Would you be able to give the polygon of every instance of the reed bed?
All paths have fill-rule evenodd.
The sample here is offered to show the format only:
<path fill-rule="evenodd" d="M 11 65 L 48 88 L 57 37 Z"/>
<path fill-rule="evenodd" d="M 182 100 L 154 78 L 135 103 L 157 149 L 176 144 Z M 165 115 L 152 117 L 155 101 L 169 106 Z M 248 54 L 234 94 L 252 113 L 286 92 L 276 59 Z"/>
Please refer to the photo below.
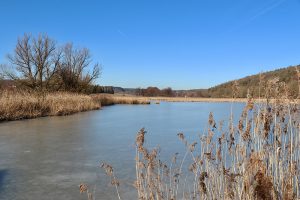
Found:
<path fill-rule="evenodd" d="M 193 97 L 159 97 L 161 96 L 155 97 L 137 96 L 132 95 L 128 95 L 114 94 L 115 95 L 110 95 L 111 97 L 118 98 L 133 99 L 137 99 L 141 101 L 146 101 L 146 102 L 150 101 L 159 102 L 163 101 L 166 102 L 247 102 L 247 98 L 211 98 Z"/>
<path fill-rule="evenodd" d="M 142 96 L 126 95 L 115 94 L 113 95 L 104 95 L 104 97 L 106 97 L 110 99 L 122 99 L 132 101 L 136 100 L 141 102 L 145 102 L 147 104 L 151 102 L 155 102 L 155 103 L 159 104 L 159 102 L 216 102 L 216 103 L 220 102 L 224 102 L 247 103 L 247 98 L 212 98 L 192 97 L 146 97 Z M 264 103 L 268 102 L 266 98 L 257 98 L 253 100 L 256 103 Z M 269 102 L 273 102 L 278 101 L 278 98 L 271 98 L 273 99 L 268 99 Z M 294 99 L 294 103 L 300 103 L 300 99 Z M 281 99 L 282 102 L 285 99 Z"/>
<path fill-rule="evenodd" d="M 149 100 L 154 101 L 158 101 L 175 102 L 247 102 L 247 99 L 245 98 L 210 98 L 192 97 L 157 97 L 148 97 Z"/>
<path fill-rule="evenodd" d="M 243 103 L 247 103 L 248 99 L 246 98 L 211 98 L 193 97 L 186 97 L 188 98 L 182 97 L 143 97 L 151 101 L 155 101 L 160 102 L 158 101 L 173 102 L 217 102 L 215 103 L 222 102 L 228 102 Z M 266 98 L 257 98 L 252 100 L 256 103 L 264 103 L 268 102 Z M 274 102 L 279 100 L 278 99 L 272 98 L 273 99 L 268 99 L 269 103 L 270 102 Z M 300 103 L 300 99 L 294 99 L 293 103 Z M 284 99 L 281 99 L 281 101 L 284 101 Z"/>
<path fill-rule="evenodd" d="M 67 115 L 79 112 L 98 109 L 100 108 L 100 104 L 94 101 L 90 96 L 86 95 L 71 93 L 62 92 L 50 93 L 44 93 L 42 94 L 34 92 L 8 91 L 0 91 L 0 121 L 6 121 L 13 120 L 26 119 L 47 116 L 63 115 Z"/>
<path fill-rule="evenodd" d="M 99 109 L 103 106 L 106 106 L 118 104 L 150 104 L 150 101 L 143 99 L 131 97 L 126 97 L 110 95 L 106 94 L 88 95 L 75 93 L 65 92 L 58 92 L 46 93 L 14 91 L 2 90 L 0 93 L 0 121 L 8 121 L 15 120 L 28 119 L 46 116 L 54 116 L 67 115 L 79 112 Z"/>
<path fill-rule="evenodd" d="M 249 95 L 245 107 L 237 123 L 233 123 L 236 116 L 231 113 L 227 124 L 215 121 L 213 113 L 209 113 L 207 128 L 199 137 L 198 141 L 188 141 L 182 132 L 177 134 L 179 139 L 186 148 L 186 151 L 180 154 L 176 153 L 170 162 L 161 160 L 159 148 L 149 149 L 145 146 L 146 131 L 142 128 L 137 134 L 135 142 L 136 146 L 136 179 L 133 184 L 137 194 L 137 198 L 142 200 L 163 199 L 171 200 L 180 199 L 231 199 L 262 200 L 287 200 L 300 199 L 300 125 L 300 107 L 296 100 L 290 98 L 287 92 L 281 89 L 283 84 L 271 83 L 267 91 L 265 102 L 257 103 Z M 122 186 L 115 176 L 113 167 L 105 162 L 101 166 L 111 178 L 111 184 L 116 187 L 118 198 L 122 200 L 122 196 L 117 189 Z M 232 104 L 232 111 L 235 105 Z"/>
<path fill-rule="evenodd" d="M 99 94 L 95 95 L 92 95 L 92 97 L 95 101 L 100 102 L 102 106 L 107 106 L 117 104 L 150 104 L 150 100 L 146 98 L 133 96 L 123 96 L 104 94 Z"/>

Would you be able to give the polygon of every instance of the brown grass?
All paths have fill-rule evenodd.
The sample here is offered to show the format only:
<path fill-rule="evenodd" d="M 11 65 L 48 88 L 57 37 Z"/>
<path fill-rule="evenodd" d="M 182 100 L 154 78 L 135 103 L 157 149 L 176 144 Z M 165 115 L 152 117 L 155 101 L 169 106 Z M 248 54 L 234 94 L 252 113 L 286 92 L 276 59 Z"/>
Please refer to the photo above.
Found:
<path fill-rule="evenodd" d="M 162 101 L 169 102 L 247 102 L 247 99 L 245 98 L 211 98 L 193 97 L 152 97 L 138 96 L 130 95 L 124 94 L 126 95 L 119 94 L 115 94 L 113 95 L 109 95 L 115 98 L 120 98 L 137 99 L 143 101 L 153 101 L 156 103 L 158 103 Z"/>
<path fill-rule="evenodd" d="M 184 98 L 186 97 L 149 97 L 149 100 L 156 101 L 176 102 L 247 102 L 247 99 L 245 98 L 233 99 L 235 98 L 206 98 L 190 97 Z"/>
<path fill-rule="evenodd" d="M 56 93 L 40 94 L 36 93 L 22 92 L 1 91 L 0 96 L 0 121 L 16 120 L 33 118 L 45 116 L 67 115 L 79 112 L 98 109 L 100 108 L 100 104 L 94 101 L 90 96 L 79 94 L 58 92 Z"/>
<path fill-rule="evenodd" d="M 222 102 L 232 102 L 241 103 L 245 103 L 249 100 L 246 98 L 208 98 L 190 97 L 186 97 L 188 98 L 182 97 L 141 97 L 145 99 L 146 99 L 150 101 L 154 101 L 158 102 L 162 101 L 169 102 L 217 102 L 215 103 Z M 267 102 L 267 100 L 266 98 L 262 98 L 258 99 L 254 99 L 252 100 L 256 103 L 263 103 Z M 270 102 L 274 102 L 279 100 L 279 99 L 271 98 L 273 99 L 268 99 Z M 300 98 L 294 100 L 293 103 L 300 103 Z M 285 99 L 280 99 L 280 102 L 281 101 L 285 101 Z"/>
<path fill-rule="evenodd" d="M 141 97 L 129 96 L 124 96 L 105 94 L 95 94 L 97 95 L 92 95 L 92 97 L 95 101 L 100 102 L 102 106 L 107 106 L 117 104 L 150 104 L 150 103 L 149 99 Z"/>
<path fill-rule="evenodd" d="M 147 102 L 147 103 L 151 102 L 151 101 L 156 103 L 154 104 L 159 104 L 159 102 L 217 102 L 215 103 L 222 102 L 235 102 L 239 103 L 240 102 L 245 103 L 248 101 L 247 98 L 212 98 L 192 97 L 147 97 L 141 96 L 127 95 L 115 94 L 113 95 L 103 95 L 110 98 L 119 99 L 129 100 L 131 101 L 136 100 L 142 102 Z M 256 103 L 262 103 L 267 101 L 267 98 L 252 99 Z M 270 102 L 274 102 L 280 100 L 277 98 L 272 98 L 268 99 Z M 295 98 L 294 103 L 300 103 L 300 99 L 296 99 Z M 286 99 L 282 98 L 281 100 L 282 102 Z"/>
<path fill-rule="evenodd" d="M 118 96 L 106 94 L 88 95 L 73 93 L 64 92 L 46 93 L 28 92 L 16 91 L 12 91 L 2 90 L 0 93 L 0 121 L 6 121 L 35 118 L 46 116 L 52 116 L 67 115 L 79 112 L 92 110 L 99 109 L 103 106 L 106 106 L 118 104 L 150 104 L 150 101 L 143 98 L 133 97 L 128 97 Z"/>

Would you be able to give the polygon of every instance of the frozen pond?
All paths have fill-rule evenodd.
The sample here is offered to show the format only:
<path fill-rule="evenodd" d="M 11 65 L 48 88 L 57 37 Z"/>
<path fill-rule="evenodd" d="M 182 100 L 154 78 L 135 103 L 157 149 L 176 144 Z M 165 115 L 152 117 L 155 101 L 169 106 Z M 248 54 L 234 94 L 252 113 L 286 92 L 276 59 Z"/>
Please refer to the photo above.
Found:
<path fill-rule="evenodd" d="M 216 120 L 229 120 L 231 103 L 168 103 L 162 102 L 161 104 L 141 105 L 117 105 L 103 108 L 102 110 L 86 112 L 64 117 L 50 117 L 28 120 L 0 123 L 0 199 L 36 200 L 65 199 L 63 200 L 87 199 L 86 195 L 80 195 L 78 185 L 83 182 L 87 184 L 95 191 L 96 199 L 117 199 L 114 187 L 109 186 L 109 180 L 99 166 L 102 161 L 108 162 L 114 166 L 116 174 L 121 181 L 121 194 L 124 199 L 136 199 L 135 189 L 131 186 L 135 178 L 135 165 L 134 161 L 135 153 L 134 142 L 137 131 L 144 126 L 147 131 L 146 142 L 149 147 L 160 145 L 162 157 L 169 160 L 169 156 L 176 152 L 182 152 L 184 147 L 177 137 L 177 133 L 182 132 L 190 139 L 196 139 L 206 129 L 209 112 L 213 112 Z M 240 114 L 244 104 L 235 102 L 234 109 L 236 116 Z"/>

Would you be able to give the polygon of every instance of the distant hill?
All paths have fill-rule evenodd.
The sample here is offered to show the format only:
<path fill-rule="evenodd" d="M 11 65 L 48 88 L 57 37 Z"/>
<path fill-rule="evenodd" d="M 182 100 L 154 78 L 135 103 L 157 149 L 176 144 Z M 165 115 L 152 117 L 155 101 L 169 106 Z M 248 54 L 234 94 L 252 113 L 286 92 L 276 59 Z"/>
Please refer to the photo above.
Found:
<path fill-rule="evenodd" d="M 221 98 L 223 97 L 228 98 L 232 97 L 232 87 L 235 81 L 238 86 L 238 96 L 243 98 L 247 96 L 248 89 L 254 97 L 259 97 L 259 85 L 261 82 L 261 94 L 264 94 L 264 89 L 267 81 L 273 79 L 278 78 L 278 82 L 285 82 L 289 91 L 292 96 L 297 97 L 299 92 L 298 83 L 298 76 L 296 70 L 297 66 L 300 71 L 300 65 L 296 66 L 292 66 L 285 68 L 279 69 L 250 76 L 245 77 L 240 79 L 227 82 L 208 89 L 207 93 L 209 97 L 214 97 Z"/>
<path fill-rule="evenodd" d="M 236 80 L 229 81 L 225 83 L 206 89 L 179 90 L 173 90 L 173 96 L 200 97 L 225 98 L 233 98 L 233 86 L 236 82 L 238 87 L 237 97 L 243 98 L 247 97 L 248 89 L 253 97 L 259 97 L 259 90 L 260 91 L 262 98 L 265 92 L 264 89 L 266 84 L 268 80 L 272 80 L 273 79 L 278 78 L 278 82 L 285 82 L 289 91 L 292 96 L 297 97 L 299 92 L 298 83 L 298 78 L 300 78 L 296 71 L 295 67 L 297 67 L 300 71 L 300 64 L 299 66 L 292 66 L 258 74 L 249 76 Z M 127 94 L 134 95 L 139 94 L 138 89 L 130 88 L 114 87 L 114 92 L 117 93 Z M 259 89 L 259 84 L 261 87 Z"/>
<path fill-rule="evenodd" d="M 137 95 L 136 94 L 136 90 L 138 89 L 134 88 L 127 88 L 117 87 L 113 87 L 114 93 L 123 94 Z"/>

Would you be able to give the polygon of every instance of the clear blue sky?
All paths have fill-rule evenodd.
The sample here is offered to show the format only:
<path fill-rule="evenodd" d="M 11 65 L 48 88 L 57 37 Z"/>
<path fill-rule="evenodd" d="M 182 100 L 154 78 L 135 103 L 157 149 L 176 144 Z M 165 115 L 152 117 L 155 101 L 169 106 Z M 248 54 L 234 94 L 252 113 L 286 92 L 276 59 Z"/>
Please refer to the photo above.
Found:
<path fill-rule="evenodd" d="M 206 88 L 226 81 L 261 72 L 300 63 L 300 0 L 165 0 L 109 0 L 105 1 L 101 0 L 68 0 L 0 0 L 0 62 L 4 63 L 6 54 L 12 52 L 18 36 L 22 36 L 25 32 L 35 34 L 46 33 L 59 43 L 72 42 L 79 47 L 87 47 L 91 50 L 94 60 L 100 62 L 103 66 L 103 73 L 98 82 L 103 85 L 110 85 L 126 87 L 136 87 L 157 86 L 162 88 L 169 86 L 175 89 Z"/>

